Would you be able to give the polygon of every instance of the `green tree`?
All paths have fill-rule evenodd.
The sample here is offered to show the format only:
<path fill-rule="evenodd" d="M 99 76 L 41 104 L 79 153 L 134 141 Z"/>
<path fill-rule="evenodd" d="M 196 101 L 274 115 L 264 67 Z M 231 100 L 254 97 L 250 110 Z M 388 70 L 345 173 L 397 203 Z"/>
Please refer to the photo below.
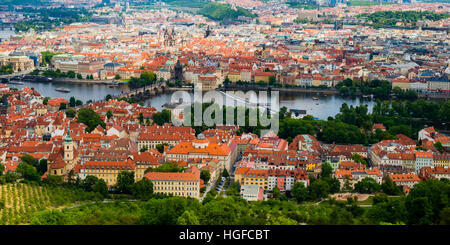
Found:
<path fill-rule="evenodd" d="M 30 224 L 33 225 L 66 225 L 67 223 L 67 218 L 61 211 L 57 210 L 46 210 L 36 214 L 32 219 Z"/>
<path fill-rule="evenodd" d="M 276 77 L 272 75 L 272 76 L 269 77 L 269 85 L 275 85 L 276 83 Z"/>
<path fill-rule="evenodd" d="M 108 94 L 107 94 L 105 98 L 106 101 L 108 101 L 112 99 L 112 95 Z"/>
<path fill-rule="evenodd" d="M 163 144 L 157 144 L 156 147 L 157 151 L 161 153 L 164 153 L 164 148 L 165 146 L 169 146 L 169 144 L 165 143 L 161 143 Z"/>
<path fill-rule="evenodd" d="M 427 225 L 432 224 L 432 219 L 433 213 L 432 206 L 430 202 L 427 197 L 411 197 L 413 198 L 408 198 L 406 203 L 406 207 L 408 211 L 408 221 L 410 224 Z"/>
<path fill-rule="evenodd" d="M 5 167 L 3 163 L 0 163 L 0 176 L 2 176 L 5 170 Z"/>
<path fill-rule="evenodd" d="M 381 187 L 380 186 L 373 178 L 367 177 L 357 182 L 354 186 L 354 190 L 359 193 L 366 193 L 371 194 L 369 193 L 379 192 Z"/>
<path fill-rule="evenodd" d="M 449 206 L 450 187 L 450 183 L 447 181 L 442 181 L 434 179 L 430 179 L 426 181 L 420 182 L 413 187 L 408 195 L 406 199 L 406 206 L 409 213 L 409 224 L 424 224 L 428 223 L 439 224 L 440 222 L 440 213 L 442 209 Z M 431 208 L 431 213 L 430 215 L 429 208 Z"/>
<path fill-rule="evenodd" d="M 209 171 L 207 170 L 201 170 L 200 175 L 200 179 L 202 179 L 203 180 L 205 185 L 209 182 L 211 176 Z"/>
<path fill-rule="evenodd" d="M 331 178 L 327 177 L 322 179 L 325 180 L 327 182 L 330 187 L 330 193 L 336 193 L 340 192 L 340 183 L 338 179 L 334 178 Z"/>
<path fill-rule="evenodd" d="M 407 212 L 404 200 L 399 199 L 395 200 L 390 200 L 386 197 L 377 197 L 380 195 L 374 196 L 374 203 L 372 208 L 368 210 L 367 215 L 368 218 L 373 221 L 377 224 L 381 224 L 382 222 L 395 223 L 400 223 L 404 222 L 407 218 Z"/>
<path fill-rule="evenodd" d="M 144 145 L 140 150 L 140 152 L 144 152 L 148 151 L 148 147 Z"/>
<path fill-rule="evenodd" d="M 351 184 L 350 183 L 349 179 L 345 179 L 344 182 L 342 189 L 343 192 L 352 192 L 353 190 L 353 188 Z"/>
<path fill-rule="evenodd" d="M 381 189 L 385 194 L 390 195 L 399 195 L 401 192 L 401 187 L 397 186 L 392 180 L 390 177 L 387 177 L 383 183 L 382 182 Z"/>
<path fill-rule="evenodd" d="M 140 78 L 144 80 L 146 84 L 151 84 L 155 82 L 156 80 L 156 74 L 152 72 L 146 71 L 144 71 L 140 76 Z"/>
<path fill-rule="evenodd" d="M 72 108 L 68 108 L 65 112 L 67 117 L 74 118 L 76 115 L 76 110 Z"/>
<path fill-rule="evenodd" d="M 224 168 L 222 173 L 222 177 L 227 177 L 225 178 L 229 177 L 229 174 L 226 168 Z"/>
<path fill-rule="evenodd" d="M 146 178 L 144 178 L 139 181 L 135 183 L 132 189 L 132 193 L 136 198 L 144 200 L 148 200 L 151 196 L 153 193 L 153 182 Z"/>
<path fill-rule="evenodd" d="M 443 209 L 440 213 L 440 225 L 450 225 L 450 207 L 447 207 Z"/>
<path fill-rule="evenodd" d="M 38 161 L 32 156 L 27 154 L 25 154 L 20 157 L 21 161 L 22 162 L 32 166 L 36 166 L 35 167 L 38 165 Z"/>
<path fill-rule="evenodd" d="M 65 110 L 67 107 L 66 103 L 60 103 L 59 110 Z"/>
<path fill-rule="evenodd" d="M 170 110 L 163 109 L 162 112 L 154 113 L 152 116 L 153 121 L 159 125 L 163 125 L 163 124 L 171 122 L 171 114 Z"/>
<path fill-rule="evenodd" d="M 325 181 L 321 179 L 318 179 L 310 184 L 308 187 L 309 199 L 314 200 L 319 200 L 328 196 L 330 189 L 330 188 L 329 184 Z"/>
<path fill-rule="evenodd" d="M 180 217 L 178 217 L 176 225 L 200 225 L 200 223 L 197 216 L 194 211 L 190 210 L 186 210 Z"/>
<path fill-rule="evenodd" d="M 139 125 L 140 123 L 142 125 L 144 122 L 144 118 L 142 113 L 139 113 L 139 119 L 138 117 L 139 121 Z"/>
<path fill-rule="evenodd" d="M 46 105 L 47 105 L 47 104 L 50 99 L 49 97 L 45 97 L 43 100 L 43 104 Z"/>
<path fill-rule="evenodd" d="M 278 215 L 273 215 L 275 216 L 270 216 L 266 224 L 267 225 L 298 225 L 298 223 L 297 221 L 287 217 Z"/>
<path fill-rule="evenodd" d="M 444 150 L 443 149 L 442 143 L 438 141 L 438 142 L 435 143 L 434 146 L 438 152 L 439 151 L 441 153 L 443 153 Z"/>
<path fill-rule="evenodd" d="M 102 126 L 104 129 L 106 126 L 105 122 L 101 119 L 100 115 L 90 108 L 81 108 L 78 113 L 78 122 L 85 124 L 87 126 L 86 131 L 89 132 L 93 131 L 98 125 Z"/>
<path fill-rule="evenodd" d="M 134 172 L 128 171 L 122 171 L 118 174 L 117 181 L 117 186 L 118 190 L 122 193 L 129 194 L 131 194 L 133 189 L 134 183 Z"/>
<path fill-rule="evenodd" d="M 51 60 L 54 55 L 56 55 L 55 53 L 48 51 L 43 51 L 42 53 L 41 51 L 42 61 L 42 66 L 52 65 L 51 64 Z"/>
<path fill-rule="evenodd" d="M 141 224 L 150 225 L 173 225 L 177 224 L 178 218 L 187 210 L 196 210 L 200 204 L 197 200 L 178 197 L 170 197 L 172 198 L 158 199 L 149 199 L 144 205 L 144 210 L 140 222 Z"/>
<path fill-rule="evenodd" d="M 102 179 L 98 179 L 92 187 L 92 191 L 100 194 L 105 198 L 109 195 L 108 190 L 108 188 L 106 182 Z"/>
<path fill-rule="evenodd" d="M 106 114 L 107 118 L 110 119 L 113 115 L 113 114 L 109 109 Z"/>
<path fill-rule="evenodd" d="M 43 182 L 48 184 L 51 185 L 55 186 L 60 185 L 63 183 L 63 179 L 62 176 L 52 175 L 48 175 L 47 178 L 43 179 Z"/>
<path fill-rule="evenodd" d="M 379 193 L 381 194 L 374 195 L 372 201 L 374 206 L 375 205 L 379 203 L 386 202 L 390 201 L 389 200 L 388 196 L 384 193 Z"/>
<path fill-rule="evenodd" d="M 67 73 L 67 76 L 70 78 L 75 78 L 76 75 L 74 71 L 69 70 Z"/>
<path fill-rule="evenodd" d="M 279 199 L 281 195 L 280 189 L 276 186 L 274 187 L 272 193 L 273 191 L 273 198 L 275 199 Z"/>
<path fill-rule="evenodd" d="M 117 75 L 116 73 L 115 78 L 117 80 L 121 79 L 121 77 L 118 73 Z"/>
<path fill-rule="evenodd" d="M 85 191 L 92 191 L 94 190 L 94 186 L 98 181 L 99 180 L 96 176 L 90 175 L 89 175 L 82 181 L 81 185 L 82 187 Z"/>
<path fill-rule="evenodd" d="M 355 162 L 364 164 L 367 167 L 369 167 L 367 162 L 366 160 L 362 158 L 362 156 L 357 153 L 353 153 L 352 156 L 351 155 L 353 161 Z"/>
<path fill-rule="evenodd" d="M 16 169 L 17 174 L 18 173 L 21 174 L 22 178 L 26 179 L 24 180 L 35 181 L 40 181 L 40 176 L 36 170 L 35 167 L 24 162 L 20 162 Z"/>
<path fill-rule="evenodd" d="M 323 163 L 322 164 L 321 173 L 321 177 L 324 178 L 330 178 L 332 173 L 333 173 L 333 169 L 331 165 L 329 164 L 331 163 L 325 162 Z"/>
<path fill-rule="evenodd" d="M 1 178 L 7 183 L 12 183 L 17 181 L 20 177 L 18 174 L 10 171 L 9 171 L 2 176 L 0 176 L 0 178 Z"/>

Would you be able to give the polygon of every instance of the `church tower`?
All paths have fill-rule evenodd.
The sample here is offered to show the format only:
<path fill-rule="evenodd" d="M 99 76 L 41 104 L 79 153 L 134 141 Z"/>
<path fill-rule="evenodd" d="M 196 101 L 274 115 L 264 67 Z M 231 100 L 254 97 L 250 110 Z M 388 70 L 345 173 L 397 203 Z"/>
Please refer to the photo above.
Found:
<path fill-rule="evenodd" d="M 64 148 L 64 161 L 72 161 L 74 158 L 74 144 L 71 137 L 70 136 L 70 124 L 67 128 L 67 132 L 65 137 L 64 138 L 64 144 L 63 142 Z"/>

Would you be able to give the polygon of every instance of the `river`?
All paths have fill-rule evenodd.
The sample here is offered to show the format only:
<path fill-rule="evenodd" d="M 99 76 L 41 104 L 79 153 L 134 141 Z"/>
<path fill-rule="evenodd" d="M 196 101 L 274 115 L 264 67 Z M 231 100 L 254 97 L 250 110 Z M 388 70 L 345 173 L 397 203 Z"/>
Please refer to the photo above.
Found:
<path fill-rule="evenodd" d="M 6 41 L 10 40 L 11 35 L 13 35 L 16 33 L 13 31 L 8 29 L 2 30 L 0 28 L 0 41 Z"/>
<path fill-rule="evenodd" d="M 344 103 L 355 106 L 362 104 L 367 104 L 368 106 L 369 112 L 371 112 L 375 101 L 357 98 L 353 99 L 349 99 L 334 95 L 330 95 L 326 96 L 322 95 L 291 93 L 279 93 L 279 101 L 280 107 L 284 106 L 290 109 L 297 109 L 306 110 L 308 114 L 320 119 L 326 119 L 330 116 L 334 116 L 338 113 L 341 106 Z M 99 100 L 105 98 L 106 94 L 119 95 L 121 92 L 129 90 L 127 86 L 123 85 L 119 87 L 108 87 L 107 85 L 97 84 L 60 83 L 43 83 L 23 82 L 23 85 L 13 84 L 9 84 L 10 87 L 20 88 L 27 87 L 32 87 L 44 96 L 54 98 L 64 98 L 69 100 L 72 96 L 84 102 L 84 103 L 89 100 Z M 162 110 L 162 105 L 171 101 L 172 92 L 169 93 L 161 94 L 154 96 L 150 99 L 144 102 L 145 105 L 154 107 L 158 110 Z M 66 93 L 55 91 L 55 89 L 61 87 L 71 89 L 71 93 Z M 319 100 L 313 100 L 313 96 L 319 97 Z M 188 92 L 192 99 L 193 97 L 193 92 Z"/>

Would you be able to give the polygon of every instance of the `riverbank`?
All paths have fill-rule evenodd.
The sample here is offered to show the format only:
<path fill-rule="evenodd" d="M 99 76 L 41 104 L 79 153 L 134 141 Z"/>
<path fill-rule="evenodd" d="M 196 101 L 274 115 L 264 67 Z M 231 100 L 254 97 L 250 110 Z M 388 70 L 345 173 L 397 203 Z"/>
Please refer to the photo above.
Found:
<path fill-rule="evenodd" d="M 51 82 L 54 83 L 67 83 L 86 84 L 96 84 L 113 85 L 117 83 L 121 84 L 125 84 L 125 82 L 114 80 L 116 79 L 108 80 L 89 80 L 85 79 L 69 78 L 53 78 Z"/>
<path fill-rule="evenodd" d="M 228 84 L 222 87 L 218 88 L 218 90 L 223 91 L 234 91 L 238 90 L 245 91 L 253 90 L 260 91 L 276 91 L 293 94 L 310 94 L 333 95 L 340 95 L 339 90 L 335 88 L 313 88 L 291 87 L 264 86 L 253 84 L 238 84 L 232 83 L 234 84 Z M 450 98 L 450 92 L 428 93 L 418 92 L 418 98 L 427 100 L 436 101 L 448 101 Z M 363 97 L 359 91 L 354 96 Z"/>
<path fill-rule="evenodd" d="M 191 91 L 195 90 L 191 87 L 168 87 L 164 90 L 167 92 L 183 91 Z"/>
<path fill-rule="evenodd" d="M 284 87 L 268 86 L 264 86 L 253 84 L 228 84 L 224 86 L 217 89 L 223 91 L 227 91 L 227 90 L 231 91 L 238 90 L 247 91 L 251 90 L 262 91 L 274 91 L 294 93 L 309 93 L 333 95 L 338 95 L 340 91 L 334 88 L 312 88 L 290 87 Z"/>

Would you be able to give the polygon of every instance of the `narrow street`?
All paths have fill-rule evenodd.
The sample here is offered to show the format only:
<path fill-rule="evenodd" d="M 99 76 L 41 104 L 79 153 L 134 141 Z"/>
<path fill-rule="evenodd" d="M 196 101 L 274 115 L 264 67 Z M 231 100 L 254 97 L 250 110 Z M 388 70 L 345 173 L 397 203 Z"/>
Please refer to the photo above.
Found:
<path fill-rule="evenodd" d="M 240 154 L 236 159 L 234 163 L 232 165 L 229 172 L 229 181 L 228 186 L 225 187 L 225 186 L 222 187 L 222 191 L 224 191 L 227 189 L 230 187 L 233 182 L 235 177 L 235 173 L 237 162 L 239 162 L 241 160 L 242 156 Z M 205 197 L 210 190 L 214 187 L 215 183 L 215 181 L 212 181 L 210 180 L 203 195 L 200 199 L 201 203 Z M 224 194 L 225 198 L 226 197 L 225 191 Z M 217 177 L 220 178 L 221 178 L 221 176 Z"/>

